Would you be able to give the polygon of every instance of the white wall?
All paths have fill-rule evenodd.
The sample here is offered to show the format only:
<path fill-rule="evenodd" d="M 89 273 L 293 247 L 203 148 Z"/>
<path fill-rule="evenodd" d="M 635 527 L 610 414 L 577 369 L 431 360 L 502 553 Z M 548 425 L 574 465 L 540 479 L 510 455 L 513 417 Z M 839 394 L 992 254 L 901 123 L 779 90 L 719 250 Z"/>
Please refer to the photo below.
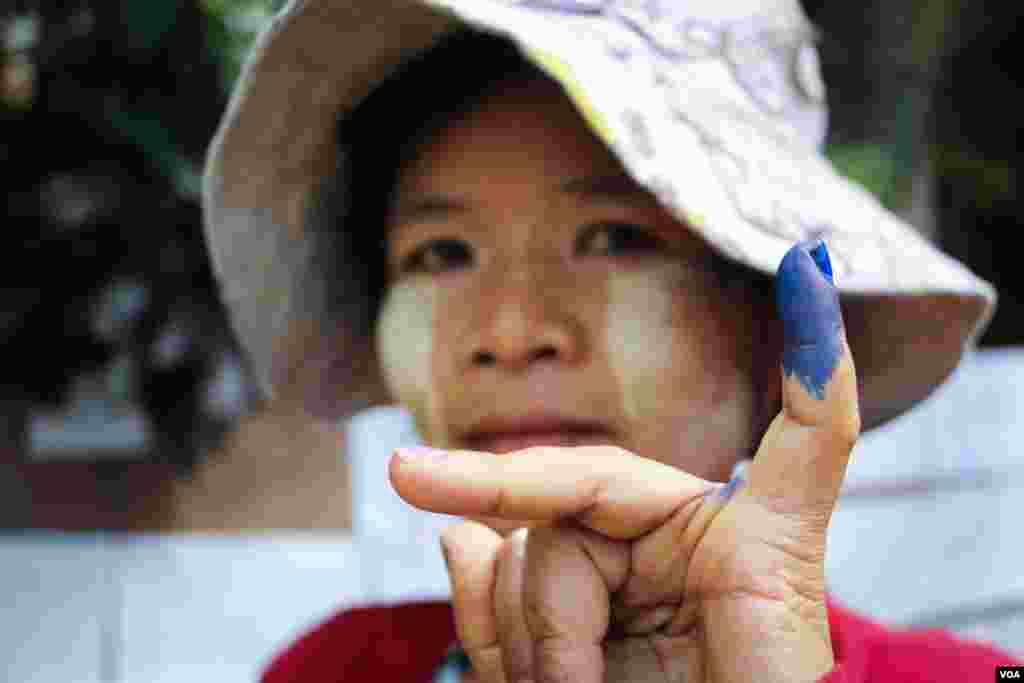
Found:
<path fill-rule="evenodd" d="M 379 408 L 360 416 L 351 426 L 355 536 L 261 536 L 19 535 L 0 539 L 0 563 L 5 581 L 0 589 L 0 682 L 156 683 L 203 680 L 253 681 L 274 651 L 345 604 L 447 596 L 448 588 L 436 536 L 451 518 L 413 510 L 397 497 L 387 483 L 385 465 L 393 446 L 417 441 L 406 413 Z M 1024 654 L 1024 544 L 1020 543 L 1024 506 L 1024 462 L 1019 457 L 1024 428 L 1016 419 L 1024 405 L 1024 351 L 979 353 L 931 400 L 902 420 L 863 438 L 855 450 L 843 497 L 833 519 L 827 564 L 832 591 L 841 602 L 888 622 L 941 625 Z"/>

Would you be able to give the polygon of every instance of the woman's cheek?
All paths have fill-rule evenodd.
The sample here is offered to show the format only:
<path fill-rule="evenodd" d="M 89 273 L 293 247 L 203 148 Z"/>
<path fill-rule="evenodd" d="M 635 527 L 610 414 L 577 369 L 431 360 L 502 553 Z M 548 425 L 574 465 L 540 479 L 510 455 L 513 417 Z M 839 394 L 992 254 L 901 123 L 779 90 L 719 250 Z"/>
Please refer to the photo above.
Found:
<path fill-rule="evenodd" d="M 741 376 L 730 361 L 732 340 L 722 334 L 716 316 L 722 315 L 707 298 L 710 290 L 702 275 L 675 263 L 614 273 L 609 280 L 609 303 L 606 320 L 608 354 L 626 418 L 630 422 L 630 445 L 637 453 L 710 479 L 735 462 L 746 441 L 740 443 L 748 416 Z"/>
<path fill-rule="evenodd" d="M 421 437 L 427 444 L 442 446 L 449 442 L 443 426 L 442 404 L 434 379 L 434 342 L 438 293 L 436 285 L 430 282 L 409 280 L 392 285 L 389 289 L 381 310 L 376 331 L 379 358 L 386 383 L 393 396 L 412 413 Z"/>
<path fill-rule="evenodd" d="M 606 343 L 612 371 L 619 388 L 624 413 L 632 424 L 641 424 L 665 410 L 665 402 L 672 400 L 663 393 L 665 381 L 673 375 L 678 344 L 673 326 L 674 306 L 672 291 L 673 266 L 664 266 L 659 268 L 616 272 L 610 275 L 608 286 L 609 302 L 606 315 Z"/>

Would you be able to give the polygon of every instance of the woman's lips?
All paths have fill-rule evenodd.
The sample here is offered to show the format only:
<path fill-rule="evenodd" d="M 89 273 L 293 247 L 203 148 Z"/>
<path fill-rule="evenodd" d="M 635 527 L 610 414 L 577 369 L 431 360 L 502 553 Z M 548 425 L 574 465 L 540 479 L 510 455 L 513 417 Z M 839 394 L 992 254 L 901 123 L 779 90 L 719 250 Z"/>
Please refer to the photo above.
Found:
<path fill-rule="evenodd" d="M 582 431 L 562 430 L 549 431 L 490 434 L 475 436 L 470 440 L 470 449 L 501 454 L 536 446 L 566 446 L 599 445 L 612 443 L 611 437 L 607 432 L 599 430 Z"/>

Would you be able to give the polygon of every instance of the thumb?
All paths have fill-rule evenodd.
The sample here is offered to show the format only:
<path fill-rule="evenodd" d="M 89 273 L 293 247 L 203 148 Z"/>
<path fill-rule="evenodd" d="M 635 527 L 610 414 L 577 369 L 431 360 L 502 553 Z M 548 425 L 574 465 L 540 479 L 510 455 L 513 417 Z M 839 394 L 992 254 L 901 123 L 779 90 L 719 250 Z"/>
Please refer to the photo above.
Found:
<path fill-rule="evenodd" d="M 839 493 L 851 450 L 861 430 L 856 375 L 846 338 L 837 290 L 833 282 L 827 247 L 821 239 L 797 244 L 786 253 L 777 271 L 776 282 L 777 310 L 783 325 L 782 382 L 782 409 L 769 428 L 748 470 L 749 494 L 771 509 L 785 514 L 802 513 L 827 522 Z"/>

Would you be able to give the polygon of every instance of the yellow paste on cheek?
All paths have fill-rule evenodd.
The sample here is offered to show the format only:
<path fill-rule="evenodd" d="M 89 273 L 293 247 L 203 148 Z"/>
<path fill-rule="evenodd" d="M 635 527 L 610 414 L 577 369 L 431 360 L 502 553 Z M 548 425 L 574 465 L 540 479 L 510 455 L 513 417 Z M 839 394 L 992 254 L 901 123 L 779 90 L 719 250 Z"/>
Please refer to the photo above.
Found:
<path fill-rule="evenodd" d="M 437 288 L 435 284 L 422 280 L 395 283 L 390 287 L 382 307 L 376 331 L 377 348 L 385 381 L 393 396 L 413 414 L 421 438 L 428 444 L 443 447 L 449 442 L 444 424 L 439 393 L 433 378 L 434 332 L 436 312 Z"/>
<path fill-rule="evenodd" d="M 673 277 L 678 267 L 670 264 L 653 269 L 614 272 L 609 278 L 608 289 L 609 303 L 606 316 L 606 340 L 612 371 L 619 385 L 625 414 L 633 425 L 641 424 L 652 416 L 662 412 L 666 398 L 659 389 L 673 365 L 677 341 L 672 323 L 673 313 L 672 283 L 678 276 Z"/>
<path fill-rule="evenodd" d="M 607 344 L 611 368 L 622 396 L 624 413 L 631 424 L 638 452 L 706 478 L 719 479 L 750 447 L 754 393 L 749 371 L 739 365 L 734 346 L 735 336 L 745 331 L 723 322 L 721 308 L 729 303 L 713 298 L 705 276 L 683 264 L 673 264 L 611 274 L 608 285 Z"/>

